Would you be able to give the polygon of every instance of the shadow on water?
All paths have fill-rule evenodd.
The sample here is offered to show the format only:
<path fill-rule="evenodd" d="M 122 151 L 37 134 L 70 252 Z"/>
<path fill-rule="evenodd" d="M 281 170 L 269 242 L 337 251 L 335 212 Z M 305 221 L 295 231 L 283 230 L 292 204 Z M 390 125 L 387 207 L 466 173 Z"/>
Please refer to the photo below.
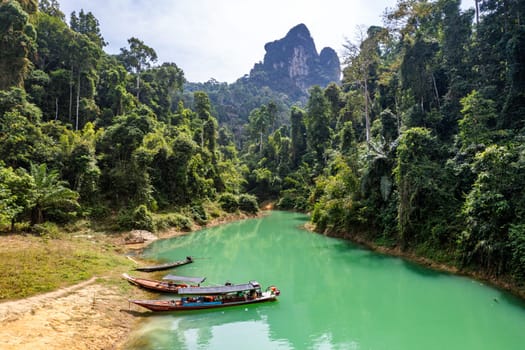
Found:
<path fill-rule="evenodd" d="M 450 276 L 454 274 L 447 272 L 443 271 L 439 271 L 433 270 L 427 267 L 422 266 L 416 263 L 400 258 L 403 262 L 403 266 L 408 270 L 417 274 L 423 277 L 435 278 L 439 277 Z"/>
<path fill-rule="evenodd" d="M 499 294 L 499 296 L 494 298 L 494 302 L 498 303 L 501 301 L 503 301 L 515 307 L 520 308 L 525 312 L 525 300 L 523 300 L 507 292 L 498 290 Z"/>
<path fill-rule="evenodd" d="M 332 245 L 332 249 L 341 253 L 357 253 L 359 254 L 353 254 L 352 260 L 356 260 L 358 256 L 360 261 L 367 262 L 367 265 L 377 266 L 393 261 L 398 262 L 408 270 L 424 277 L 433 277 L 431 278 L 441 277 L 454 274 L 443 271 L 437 271 L 421 265 L 415 262 L 412 262 L 402 257 L 394 256 L 379 252 L 374 251 L 366 246 L 342 239 L 336 239 L 337 244 Z"/>

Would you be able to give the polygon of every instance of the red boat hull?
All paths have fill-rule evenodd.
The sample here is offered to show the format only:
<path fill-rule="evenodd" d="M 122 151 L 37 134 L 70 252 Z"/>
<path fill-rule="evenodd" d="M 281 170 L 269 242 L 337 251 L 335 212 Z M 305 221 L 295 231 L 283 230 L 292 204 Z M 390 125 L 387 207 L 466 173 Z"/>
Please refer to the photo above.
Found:
<path fill-rule="evenodd" d="M 180 300 L 129 300 L 130 302 L 156 312 L 163 311 L 177 311 L 196 310 L 220 308 L 225 307 L 267 302 L 272 301 L 276 301 L 277 299 L 276 295 L 270 295 L 246 300 L 247 299 L 240 298 L 228 300 L 210 301 L 205 300 L 192 302 L 184 302 Z"/>

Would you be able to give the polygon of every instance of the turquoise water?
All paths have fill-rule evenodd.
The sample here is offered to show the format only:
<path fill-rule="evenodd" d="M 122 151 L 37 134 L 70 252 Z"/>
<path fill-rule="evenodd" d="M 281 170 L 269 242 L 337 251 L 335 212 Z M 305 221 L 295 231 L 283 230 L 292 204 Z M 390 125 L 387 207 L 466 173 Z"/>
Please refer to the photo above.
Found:
<path fill-rule="evenodd" d="M 191 276 L 206 276 L 208 284 L 243 283 L 256 279 L 264 287 L 274 284 L 282 291 L 278 302 L 193 312 L 158 314 L 147 312 L 143 315 L 139 326 L 131 335 L 124 349 L 387 349 L 391 350 L 430 349 L 501 349 L 510 350 L 525 349 L 525 304 L 509 295 L 470 279 L 431 271 L 397 258 L 388 257 L 365 250 L 345 241 L 326 237 L 300 229 L 307 219 L 302 213 L 272 212 L 262 219 L 252 219 L 207 229 L 184 236 L 156 242 L 144 252 L 145 257 L 162 261 L 178 260 L 188 255 L 198 258 L 195 262 L 168 272 Z"/>

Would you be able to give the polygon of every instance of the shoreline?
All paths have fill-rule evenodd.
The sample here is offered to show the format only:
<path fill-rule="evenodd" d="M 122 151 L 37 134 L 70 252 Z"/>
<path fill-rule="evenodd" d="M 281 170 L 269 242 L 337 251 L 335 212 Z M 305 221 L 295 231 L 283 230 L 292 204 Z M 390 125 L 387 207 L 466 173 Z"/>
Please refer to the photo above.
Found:
<path fill-rule="evenodd" d="M 365 239 L 346 234 L 342 236 L 334 236 L 315 231 L 311 225 L 308 223 L 304 225 L 306 230 L 319 234 L 342 239 L 349 241 L 371 251 L 388 256 L 400 258 L 426 268 L 436 271 L 470 278 L 482 283 L 489 285 L 495 288 L 508 293 L 519 299 L 525 303 L 525 287 L 516 286 L 504 279 L 469 270 L 461 269 L 455 266 L 437 262 L 428 258 L 420 256 L 411 251 L 403 251 L 397 246 L 391 248 L 375 244 Z"/>
<path fill-rule="evenodd" d="M 48 349 L 61 349 L 65 348 L 74 350 L 95 349 L 124 349 L 132 333 L 139 325 L 147 311 L 137 310 L 129 305 L 128 299 L 137 298 L 150 298 L 155 295 L 134 286 L 108 271 L 104 276 L 94 277 L 75 285 L 23 299 L 0 302 L 0 337 L 5 340 L 2 349 L 11 350 L 29 349 L 33 350 Z M 377 253 L 401 258 L 433 270 L 468 277 L 514 295 L 521 300 L 525 301 L 525 290 L 519 289 L 500 279 L 492 278 L 420 257 L 410 252 L 404 252 L 398 247 L 391 248 L 378 245 L 346 235 L 340 237 Z M 153 241 L 190 234 L 202 229 L 241 220 L 260 217 L 266 215 L 265 210 L 256 215 L 234 214 L 212 220 L 205 226 L 194 226 L 191 231 L 181 231 L 170 229 L 157 233 L 158 238 L 138 244 L 126 244 L 124 233 L 115 238 L 123 249 L 123 254 L 143 249 Z M 314 231 L 312 226 L 307 223 L 303 226 L 305 230 L 320 234 Z"/>
<path fill-rule="evenodd" d="M 110 271 L 100 276 L 94 276 L 85 281 L 49 292 L 25 298 L 0 302 L 0 338 L 3 339 L 2 349 L 9 350 L 29 349 L 34 350 L 60 350 L 123 349 L 131 334 L 141 321 L 142 311 L 138 311 L 130 306 L 128 299 L 135 298 L 151 298 L 153 294 L 130 284 Z M 122 255 L 142 249 L 154 241 L 193 233 L 198 230 L 227 223 L 266 215 L 262 211 L 255 215 L 237 213 L 214 219 L 204 226 L 195 225 L 190 232 L 169 229 L 156 233 L 157 238 L 137 244 L 126 244 L 126 231 L 112 238 L 113 243 L 122 248 Z"/>

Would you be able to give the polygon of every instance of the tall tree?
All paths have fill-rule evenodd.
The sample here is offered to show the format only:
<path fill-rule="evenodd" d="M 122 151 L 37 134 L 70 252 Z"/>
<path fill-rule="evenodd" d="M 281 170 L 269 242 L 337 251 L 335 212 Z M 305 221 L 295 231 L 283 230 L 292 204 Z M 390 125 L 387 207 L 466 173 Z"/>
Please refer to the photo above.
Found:
<path fill-rule="evenodd" d="M 362 104 L 364 108 L 363 112 L 365 121 L 366 141 L 370 144 L 371 138 L 370 134 L 371 122 L 371 107 L 375 82 L 378 79 L 375 73 L 379 60 L 380 53 L 379 46 L 380 41 L 383 40 L 387 33 L 382 27 L 373 26 L 367 29 L 366 39 L 362 33 L 358 43 L 353 43 L 349 40 L 345 45 L 346 52 L 345 55 L 345 62 L 347 66 L 344 70 L 344 78 L 345 84 L 350 84 L 355 86 L 362 91 Z"/>
<path fill-rule="evenodd" d="M 432 135 L 430 129 L 420 128 L 411 128 L 402 135 L 397 148 L 397 163 L 394 171 L 396 184 L 399 192 L 398 217 L 399 237 L 404 248 L 421 242 L 434 240 L 438 242 L 444 238 L 438 236 L 447 232 L 439 228 L 446 227 L 445 223 L 449 220 L 448 209 L 452 201 L 450 193 L 447 189 L 447 182 L 441 162 L 442 157 L 436 137 Z"/>
<path fill-rule="evenodd" d="M 144 44 L 144 42 L 134 37 L 128 39 L 129 49 L 125 48 L 121 48 L 120 58 L 128 70 L 134 72 L 136 76 L 136 97 L 139 101 L 140 91 L 140 76 L 142 71 L 146 68 L 151 67 L 151 63 L 157 62 L 157 55 L 154 49 Z"/>
<path fill-rule="evenodd" d="M 305 153 L 307 149 L 306 133 L 305 118 L 306 112 L 302 110 L 297 107 L 293 107 L 291 111 L 291 152 L 292 162 L 294 167 L 298 167 L 300 165 L 300 161 Z"/>
<path fill-rule="evenodd" d="M 263 150 L 264 136 L 268 133 L 270 122 L 270 118 L 266 106 L 262 106 L 259 108 L 254 109 L 250 114 L 249 119 L 249 128 L 254 135 L 258 135 L 259 153 L 262 154 Z"/>
<path fill-rule="evenodd" d="M 76 12 L 72 12 L 70 22 L 70 26 L 73 31 L 86 35 L 91 41 L 95 43 L 101 48 L 107 45 L 103 38 L 99 27 L 99 23 L 95 16 L 90 12 L 85 13 L 83 9 L 81 9 L 77 17 Z"/>
<path fill-rule="evenodd" d="M 323 91 L 319 86 L 315 86 L 310 89 L 310 96 L 307 105 L 307 112 L 305 122 L 307 138 L 307 144 L 308 148 L 314 155 L 318 166 L 323 167 L 326 165 L 327 157 L 327 151 L 329 144 L 331 135 L 330 122 L 330 106 L 324 95 Z"/>
<path fill-rule="evenodd" d="M 63 21 L 65 20 L 65 17 L 64 13 L 60 10 L 60 6 L 58 0 L 41 0 L 38 2 L 39 10 L 39 11 L 48 15 L 54 17 L 58 18 Z"/>
<path fill-rule="evenodd" d="M 76 76 L 76 96 L 75 123 L 74 121 L 75 130 L 79 130 L 82 125 L 80 125 L 80 120 L 81 92 L 85 91 L 85 97 L 89 99 L 93 99 L 95 91 L 94 81 L 97 77 L 97 64 L 102 54 L 102 50 L 85 35 L 81 34 L 76 34 L 70 43 L 71 53 L 71 77 Z M 82 86 L 82 78 L 84 77 L 85 84 Z"/>

